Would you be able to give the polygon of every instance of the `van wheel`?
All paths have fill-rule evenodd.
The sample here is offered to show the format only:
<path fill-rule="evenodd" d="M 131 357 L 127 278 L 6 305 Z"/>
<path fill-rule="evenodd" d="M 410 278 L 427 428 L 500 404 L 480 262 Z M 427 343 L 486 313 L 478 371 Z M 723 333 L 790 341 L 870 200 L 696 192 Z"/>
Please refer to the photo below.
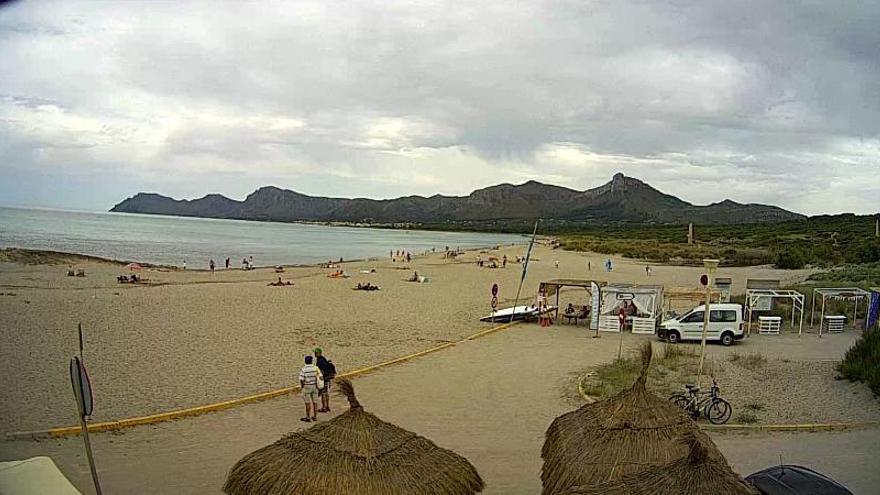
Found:
<path fill-rule="evenodd" d="M 667 341 L 672 344 L 677 344 L 680 340 L 680 334 L 676 331 L 672 331 L 667 334 Z"/>
<path fill-rule="evenodd" d="M 725 332 L 721 337 L 721 344 L 725 346 L 729 346 L 733 344 L 734 340 L 734 335 L 729 332 Z"/>

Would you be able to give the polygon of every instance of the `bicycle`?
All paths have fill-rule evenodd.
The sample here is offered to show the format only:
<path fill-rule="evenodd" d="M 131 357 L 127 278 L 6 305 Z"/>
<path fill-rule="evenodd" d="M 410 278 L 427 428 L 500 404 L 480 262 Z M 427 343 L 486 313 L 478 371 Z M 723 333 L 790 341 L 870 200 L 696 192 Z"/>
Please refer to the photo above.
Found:
<path fill-rule="evenodd" d="M 702 413 L 712 424 L 723 424 L 727 422 L 732 415 L 732 407 L 727 401 L 720 397 L 720 390 L 715 379 L 713 377 L 713 383 L 709 392 L 701 392 L 698 386 L 688 384 L 684 386 L 687 390 L 687 395 L 683 394 L 674 394 L 668 399 L 681 408 L 695 420 L 699 418 Z"/>

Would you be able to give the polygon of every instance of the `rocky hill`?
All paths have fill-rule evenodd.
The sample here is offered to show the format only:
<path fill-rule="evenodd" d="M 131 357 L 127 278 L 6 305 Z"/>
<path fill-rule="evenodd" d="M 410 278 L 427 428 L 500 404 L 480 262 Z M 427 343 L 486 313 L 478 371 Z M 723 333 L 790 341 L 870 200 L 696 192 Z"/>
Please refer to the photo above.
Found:
<path fill-rule="evenodd" d="M 241 202 L 214 193 L 195 200 L 177 200 L 156 194 L 140 193 L 115 205 L 111 211 L 120 212 L 287 222 L 302 221 L 445 224 L 532 220 L 536 218 L 575 223 L 672 223 L 725 224 L 774 222 L 801 219 L 806 217 L 777 207 L 757 204 L 742 204 L 727 200 L 705 206 L 697 206 L 657 190 L 640 180 L 616 174 L 610 182 L 593 189 L 582 191 L 530 181 L 520 185 L 502 184 L 474 191 L 469 196 L 410 196 L 387 200 L 314 197 L 271 186 L 258 189 Z"/>

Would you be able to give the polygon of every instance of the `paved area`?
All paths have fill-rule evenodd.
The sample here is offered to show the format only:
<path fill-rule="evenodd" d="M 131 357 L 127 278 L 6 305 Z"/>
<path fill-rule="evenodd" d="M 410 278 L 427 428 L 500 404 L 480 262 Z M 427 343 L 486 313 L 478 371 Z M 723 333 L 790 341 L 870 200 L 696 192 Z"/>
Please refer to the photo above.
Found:
<path fill-rule="evenodd" d="M 355 384 L 362 405 L 382 418 L 423 435 L 469 458 L 483 476 L 489 494 L 532 494 L 540 492 L 540 451 L 544 432 L 554 417 L 577 406 L 571 395 L 573 374 L 586 367 L 608 360 L 617 354 L 618 337 L 609 333 L 593 340 L 583 328 L 559 325 L 546 329 L 533 325 L 524 325 L 356 379 Z M 298 397 L 287 397 L 205 416 L 129 430 L 120 434 L 93 435 L 94 449 L 106 493 L 218 493 L 228 471 L 238 458 L 301 426 L 302 404 Z M 880 484 L 880 470 L 873 468 L 880 453 L 880 429 L 834 433 L 761 434 L 717 434 L 712 436 L 742 475 L 779 462 L 780 452 L 784 462 L 799 463 L 819 469 L 851 487 L 857 493 L 869 493 Z M 0 460 L 48 454 L 84 493 L 91 493 L 88 470 L 80 438 L 62 440 L 0 443 Z M 792 359 L 839 359 L 853 337 L 846 335 L 820 339 L 807 337 L 752 337 L 735 349 L 740 352 L 786 353 Z M 649 337 L 625 335 L 624 348 L 626 353 Z M 711 354 L 721 357 L 731 349 L 710 346 Z M 333 405 L 336 412 L 346 409 L 338 397 Z"/>

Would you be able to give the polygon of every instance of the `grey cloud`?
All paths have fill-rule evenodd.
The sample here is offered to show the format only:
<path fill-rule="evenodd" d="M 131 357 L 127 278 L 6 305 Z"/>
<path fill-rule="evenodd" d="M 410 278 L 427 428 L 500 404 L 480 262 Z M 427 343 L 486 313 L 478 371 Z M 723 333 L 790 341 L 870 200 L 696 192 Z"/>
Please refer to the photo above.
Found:
<path fill-rule="evenodd" d="M 619 168 L 691 200 L 708 202 L 736 192 L 734 199 L 773 202 L 804 208 L 803 191 L 820 192 L 830 177 L 870 177 L 878 174 L 880 128 L 880 5 L 875 2 L 771 3 L 751 0 L 738 2 L 706 1 L 641 2 L 600 1 L 494 2 L 472 4 L 363 2 L 340 4 L 326 2 L 230 5 L 223 9 L 207 3 L 166 4 L 122 2 L 97 7 L 89 2 L 17 3 L 4 10 L 7 35 L 0 38 L 0 72 L 10 75 L 0 85 L 0 118 L 11 119 L 9 106 L 33 109 L 48 101 L 64 114 L 39 126 L 65 129 L 47 136 L 69 136 L 79 117 L 111 126 L 101 135 L 73 142 L 101 142 L 91 161 L 102 165 L 127 144 L 141 150 L 139 170 L 192 163 L 208 168 L 213 157 L 221 175 L 287 162 L 284 179 L 327 177 L 338 182 L 328 170 L 360 178 L 358 184 L 378 198 L 406 189 L 406 184 L 368 178 L 402 166 L 423 172 L 424 192 L 466 193 L 468 188 L 528 178 L 553 178 L 580 187 L 594 186 Z M 280 116 L 303 122 L 302 128 L 282 131 L 236 122 L 219 125 L 187 116 L 213 111 L 268 122 Z M 541 157 L 541 150 L 558 143 L 569 143 L 603 158 L 600 163 L 565 164 Z M 433 171 L 459 148 L 474 157 L 472 177 L 437 178 Z M 25 152 L 38 138 L 21 125 L 7 131 L 6 157 Z M 872 188 L 844 180 L 834 182 L 842 193 L 860 197 Z M 853 207 L 842 202 L 822 206 L 822 212 Z M 82 168 L 91 166 L 88 154 L 77 157 Z M 33 166 L 51 167 L 51 163 L 34 159 Z"/>

